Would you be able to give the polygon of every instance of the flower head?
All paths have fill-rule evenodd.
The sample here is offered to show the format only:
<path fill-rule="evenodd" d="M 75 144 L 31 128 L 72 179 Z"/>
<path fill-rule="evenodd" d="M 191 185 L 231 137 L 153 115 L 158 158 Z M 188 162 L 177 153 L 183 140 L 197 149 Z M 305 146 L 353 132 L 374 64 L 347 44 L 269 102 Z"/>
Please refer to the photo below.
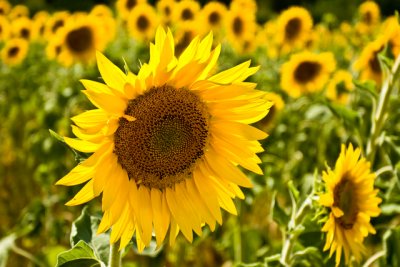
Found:
<path fill-rule="evenodd" d="M 345 262 L 348 263 L 352 254 L 358 261 L 365 250 L 363 243 L 364 238 L 370 233 L 374 234 L 375 230 L 370 222 L 370 218 L 378 216 L 380 212 L 378 205 L 382 200 L 377 196 L 378 190 L 374 188 L 375 174 L 370 171 L 370 163 L 364 158 L 360 156 L 361 152 L 359 148 L 353 149 L 351 143 L 347 148 L 343 145 L 334 170 L 329 170 L 323 173 L 323 179 L 326 184 L 326 193 L 320 195 L 320 204 L 329 208 L 330 212 L 329 216 L 322 229 L 327 235 L 324 250 L 330 249 L 330 256 L 336 251 L 336 265 L 340 265 L 342 250 L 345 256 Z"/>
<path fill-rule="evenodd" d="M 150 47 L 150 61 L 142 65 L 138 75 L 123 72 L 101 54 L 97 54 L 98 67 L 105 84 L 87 80 L 81 80 L 86 89 L 84 92 L 97 109 L 90 110 L 72 118 L 74 122 L 73 131 L 78 139 L 65 137 L 65 142 L 74 149 L 93 154 L 57 183 L 69 186 L 87 182 L 80 191 L 67 205 L 82 204 L 102 194 L 102 206 L 104 213 L 98 232 L 103 232 L 112 227 L 111 243 L 121 240 L 120 247 L 126 246 L 134 234 L 140 250 L 149 245 L 154 230 L 158 245 L 162 243 L 169 229 L 170 243 L 174 242 L 177 234 L 181 231 L 188 241 L 192 241 L 194 232 L 201 236 L 203 224 L 207 224 L 213 232 L 217 223 L 222 224 L 221 207 L 234 215 L 237 211 L 232 198 L 245 198 L 239 186 L 251 187 L 251 183 L 237 165 L 261 175 L 260 160 L 255 153 L 264 151 L 258 141 L 266 137 L 265 133 L 249 125 L 263 118 L 268 112 L 271 105 L 264 97 L 265 93 L 254 89 L 256 84 L 243 81 L 257 71 L 258 67 L 250 67 L 249 61 L 212 76 L 220 51 L 220 44 L 212 51 L 212 34 L 201 40 L 197 36 L 182 53 L 179 58 L 175 57 L 173 35 L 158 27 L 154 43 Z"/>

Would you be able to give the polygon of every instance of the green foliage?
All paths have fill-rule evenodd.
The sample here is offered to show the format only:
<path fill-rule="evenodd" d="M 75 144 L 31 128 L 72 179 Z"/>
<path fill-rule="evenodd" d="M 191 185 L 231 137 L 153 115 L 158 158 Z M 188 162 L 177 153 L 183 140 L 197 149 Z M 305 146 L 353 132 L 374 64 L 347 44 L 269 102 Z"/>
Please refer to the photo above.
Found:
<path fill-rule="evenodd" d="M 81 240 L 70 250 L 59 254 L 57 262 L 56 267 L 99 267 L 104 266 L 97 260 L 91 247 Z"/>

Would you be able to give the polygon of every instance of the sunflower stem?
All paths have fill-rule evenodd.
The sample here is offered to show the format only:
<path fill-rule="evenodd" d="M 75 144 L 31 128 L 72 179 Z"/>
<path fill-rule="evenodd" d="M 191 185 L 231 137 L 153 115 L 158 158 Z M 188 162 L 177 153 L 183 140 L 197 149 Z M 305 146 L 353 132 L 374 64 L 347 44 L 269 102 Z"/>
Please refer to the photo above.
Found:
<path fill-rule="evenodd" d="M 120 241 L 118 241 L 115 243 L 110 245 L 110 250 L 109 263 L 109 267 L 120 267 L 121 265 L 121 252 L 119 249 Z"/>
<path fill-rule="evenodd" d="M 295 231 L 297 227 L 302 221 L 304 217 L 307 213 L 308 212 L 308 208 L 311 207 L 312 201 L 311 197 L 309 196 L 308 196 L 297 211 L 293 211 L 295 212 L 295 216 L 290 221 L 288 226 L 288 230 L 285 236 L 284 246 L 283 244 L 280 260 L 280 263 L 285 266 L 291 266 L 290 261 L 291 252 L 295 241 L 297 237 L 300 233 Z"/>
<path fill-rule="evenodd" d="M 383 83 L 379 97 L 378 102 L 377 108 L 372 116 L 372 124 L 371 129 L 370 136 L 368 140 L 366 152 L 368 160 L 373 164 L 376 155 L 376 151 L 378 147 L 378 140 L 380 136 L 387 117 L 387 113 L 388 109 L 390 96 L 395 83 L 400 73 L 400 55 L 395 61 L 392 67 Z"/>

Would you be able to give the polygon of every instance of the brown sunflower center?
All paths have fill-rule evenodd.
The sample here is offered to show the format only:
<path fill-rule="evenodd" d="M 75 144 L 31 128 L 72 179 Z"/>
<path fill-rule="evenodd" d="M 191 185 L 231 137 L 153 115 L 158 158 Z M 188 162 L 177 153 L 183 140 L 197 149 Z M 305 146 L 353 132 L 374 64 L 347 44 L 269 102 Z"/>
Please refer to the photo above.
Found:
<path fill-rule="evenodd" d="M 0 15 L 5 15 L 5 13 L 4 9 L 0 7 Z"/>
<path fill-rule="evenodd" d="M 235 34 L 236 35 L 241 35 L 243 31 L 243 22 L 241 18 L 240 17 L 236 17 L 233 21 L 232 27 L 233 25 L 233 31 Z"/>
<path fill-rule="evenodd" d="M 362 19 L 367 25 L 371 25 L 373 21 L 373 17 L 370 11 L 366 11 L 368 12 L 365 12 Z"/>
<path fill-rule="evenodd" d="M 220 23 L 221 17 L 219 13 L 215 11 L 213 12 L 211 12 L 208 18 L 209 23 L 212 25 L 216 25 Z"/>
<path fill-rule="evenodd" d="M 295 70 L 294 75 L 295 80 L 300 83 L 304 84 L 309 82 L 313 80 L 319 74 L 321 70 L 321 66 L 318 62 L 308 61 L 304 61 L 299 64 Z"/>
<path fill-rule="evenodd" d="M 69 48 L 74 52 L 79 53 L 85 52 L 93 47 L 93 36 L 92 31 L 86 26 L 84 26 L 77 29 L 71 31 L 67 34 L 66 39 L 66 43 Z"/>
<path fill-rule="evenodd" d="M 375 73 L 380 74 L 382 70 L 381 69 L 380 64 L 378 59 L 378 55 L 383 49 L 383 47 L 378 50 L 379 51 L 374 52 L 373 56 L 369 59 L 368 64 L 371 70 Z"/>
<path fill-rule="evenodd" d="M 20 49 L 19 47 L 11 47 L 8 51 L 8 57 L 10 57 L 10 58 L 14 57 L 19 53 Z"/>
<path fill-rule="evenodd" d="M 186 8 L 182 11 L 181 16 L 182 20 L 192 20 L 194 16 L 193 12 L 188 8 Z"/>
<path fill-rule="evenodd" d="M 285 39 L 289 41 L 292 41 L 296 39 L 299 35 L 301 31 L 302 23 L 300 19 L 298 18 L 291 18 L 287 23 L 285 27 Z"/>
<path fill-rule="evenodd" d="M 347 174 L 345 174 L 342 180 L 336 186 L 334 190 L 334 202 L 333 206 L 335 206 L 339 208 L 343 211 L 344 215 L 335 220 L 345 229 L 351 229 L 356 221 L 358 213 L 358 209 L 357 202 L 358 201 L 355 190 L 355 185 L 351 180 L 347 178 Z"/>
<path fill-rule="evenodd" d="M 166 6 L 164 9 L 164 13 L 168 18 L 170 16 L 171 12 L 171 10 L 169 6 Z"/>
<path fill-rule="evenodd" d="M 56 31 L 60 28 L 64 26 L 64 21 L 62 20 L 57 20 L 54 24 L 52 28 L 52 32 L 55 33 L 56 33 Z"/>
<path fill-rule="evenodd" d="M 22 30 L 21 28 L 20 35 L 21 37 L 25 39 L 29 39 L 30 35 L 30 33 L 29 29 L 25 28 L 23 28 Z"/>
<path fill-rule="evenodd" d="M 147 30 L 150 24 L 150 22 L 146 16 L 144 15 L 140 15 L 137 20 L 136 25 L 137 23 L 137 27 L 141 32 L 142 30 L 142 32 Z"/>
<path fill-rule="evenodd" d="M 126 3 L 126 7 L 129 11 L 130 10 L 137 4 L 136 0 L 127 0 Z"/>
<path fill-rule="evenodd" d="M 185 88 L 177 89 L 167 85 L 159 87 L 153 87 L 145 93 L 129 102 L 124 114 L 132 116 L 137 120 L 131 121 L 121 118 L 119 122 L 119 126 L 114 136 L 115 148 L 114 152 L 117 156 L 120 164 L 128 173 L 129 179 L 133 179 L 138 183 L 148 187 L 161 189 L 172 186 L 191 176 L 196 161 L 203 156 L 208 136 L 208 128 L 209 114 L 205 105 L 196 94 Z"/>

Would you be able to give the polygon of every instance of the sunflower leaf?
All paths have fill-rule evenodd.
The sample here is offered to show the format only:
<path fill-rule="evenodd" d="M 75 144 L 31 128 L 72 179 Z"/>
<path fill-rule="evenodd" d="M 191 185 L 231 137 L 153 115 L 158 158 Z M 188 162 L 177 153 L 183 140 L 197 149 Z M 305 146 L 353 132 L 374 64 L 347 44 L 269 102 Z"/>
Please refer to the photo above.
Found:
<path fill-rule="evenodd" d="M 273 220 L 277 222 L 280 226 L 286 226 L 288 223 L 290 219 L 289 215 L 281 208 L 277 200 L 276 191 L 274 194 L 272 204 L 271 202 L 272 208 L 272 216 Z"/>
<path fill-rule="evenodd" d="M 81 240 L 86 242 L 92 249 L 97 258 L 106 264 L 109 258 L 109 236 L 107 233 L 97 234 L 97 229 L 101 218 L 89 215 L 87 211 L 87 205 L 82 211 L 81 215 L 74 221 L 72 225 L 71 234 L 70 238 L 71 246 L 77 245 Z"/>
<path fill-rule="evenodd" d="M 78 267 L 82 266 L 99 267 L 106 266 L 97 260 L 91 247 L 83 241 L 81 240 L 71 249 L 67 251 L 60 253 L 57 258 L 57 262 L 56 267 Z"/>

